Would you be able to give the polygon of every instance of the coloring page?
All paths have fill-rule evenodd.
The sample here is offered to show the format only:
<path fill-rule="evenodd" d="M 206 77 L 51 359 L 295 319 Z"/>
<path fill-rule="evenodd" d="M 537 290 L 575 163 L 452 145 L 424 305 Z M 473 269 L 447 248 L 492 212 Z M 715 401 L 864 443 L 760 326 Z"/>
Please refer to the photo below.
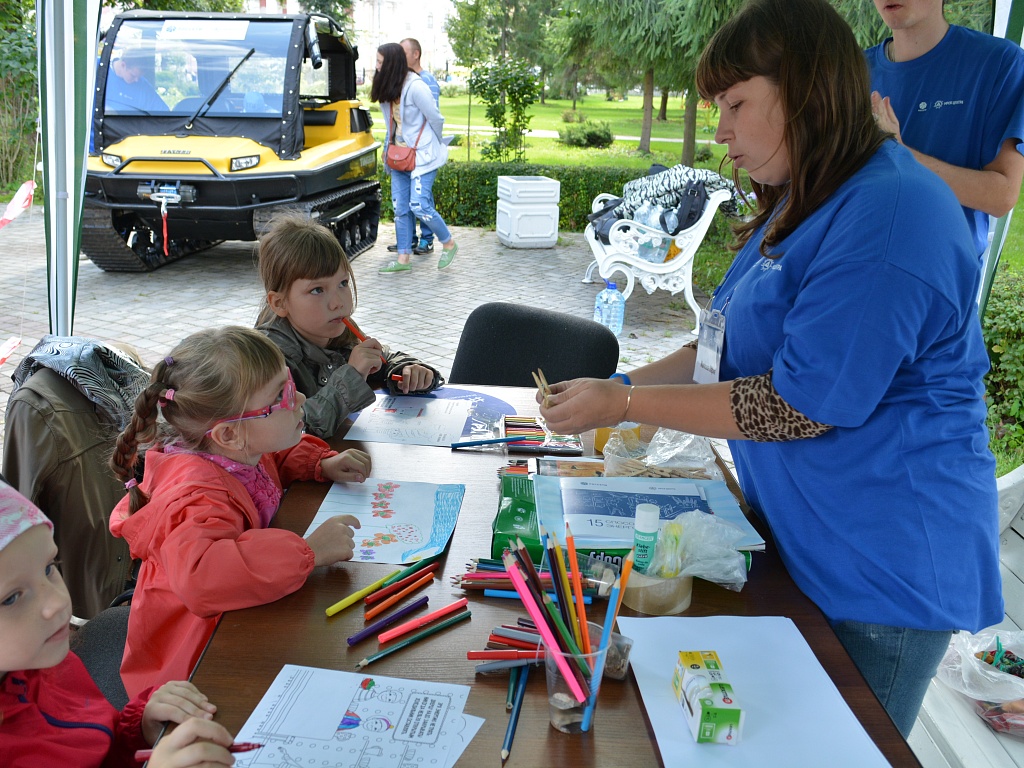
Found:
<path fill-rule="evenodd" d="M 303 537 L 307 537 L 322 523 L 333 516 L 349 514 L 359 519 L 361 527 L 355 530 L 355 552 L 352 561 L 398 564 L 411 563 L 441 552 L 455 529 L 466 486 L 459 484 L 437 484 L 378 480 L 371 477 L 362 484 L 333 484 Z"/>
<path fill-rule="evenodd" d="M 235 755 L 237 768 L 307 768 L 311 766 L 350 766 L 354 768 L 417 768 L 421 766 L 441 767 L 453 765 L 484 721 L 463 713 L 470 687 L 290 665 L 285 665 L 235 739 L 263 744 L 258 750 Z"/>
<path fill-rule="evenodd" d="M 351 440 L 437 446 L 448 446 L 462 437 L 473 403 L 464 399 L 445 399 L 426 396 L 396 396 L 377 394 L 375 404 L 361 411 L 345 436 Z"/>

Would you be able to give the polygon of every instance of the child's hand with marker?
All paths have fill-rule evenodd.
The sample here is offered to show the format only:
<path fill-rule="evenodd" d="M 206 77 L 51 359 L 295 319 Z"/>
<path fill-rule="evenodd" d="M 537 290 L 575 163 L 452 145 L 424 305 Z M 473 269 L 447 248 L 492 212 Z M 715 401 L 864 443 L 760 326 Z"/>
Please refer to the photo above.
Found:
<path fill-rule="evenodd" d="M 392 375 L 392 379 L 396 381 L 398 388 L 403 394 L 428 390 L 432 386 L 434 379 L 434 374 L 433 370 L 418 364 L 411 364 L 403 367 L 401 370 L 400 378 L 396 379 L 395 375 Z"/>
<path fill-rule="evenodd" d="M 173 681 L 165 684 L 156 690 L 146 704 L 143 714 L 141 724 L 143 735 L 147 742 L 151 744 L 155 743 L 163 729 L 165 721 L 180 724 L 193 717 L 211 721 L 217 708 L 191 683 L 184 681 Z M 227 744 L 231 744 L 231 738 L 225 730 L 228 739 Z"/>

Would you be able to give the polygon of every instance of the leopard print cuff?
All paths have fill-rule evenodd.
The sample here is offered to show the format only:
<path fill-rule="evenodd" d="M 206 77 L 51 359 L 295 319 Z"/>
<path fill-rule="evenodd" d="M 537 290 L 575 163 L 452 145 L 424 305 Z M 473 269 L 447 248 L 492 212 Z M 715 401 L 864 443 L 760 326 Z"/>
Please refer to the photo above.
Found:
<path fill-rule="evenodd" d="M 699 344 L 699 340 L 695 339 L 683 345 L 683 349 L 689 348 L 697 350 Z"/>
<path fill-rule="evenodd" d="M 761 375 L 736 379 L 731 382 L 730 397 L 732 413 L 739 429 L 747 439 L 760 442 L 775 442 L 817 437 L 831 430 L 832 426 L 811 420 L 787 403 L 777 392 L 772 383 L 772 375 L 770 371 Z"/>

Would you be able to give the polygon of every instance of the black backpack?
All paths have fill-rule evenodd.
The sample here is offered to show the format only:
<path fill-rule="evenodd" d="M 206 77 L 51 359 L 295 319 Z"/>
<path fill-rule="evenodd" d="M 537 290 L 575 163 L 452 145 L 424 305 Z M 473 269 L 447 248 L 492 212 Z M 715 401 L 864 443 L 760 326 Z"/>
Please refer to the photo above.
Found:
<path fill-rule="evenodd" d="M 614 198 L 607 201 L 603 207 L 599 210 L 588 214 L 587 218 L 594 226 L 595 234 L 602 243 L 609 244 L 609 239 L 608 235 L 613 224 L 621 218 L 615 211 L 624 200 L 621 198 Z"/>
<path fill-rule="evenodd" d="M 681 201 L 675 212 L 678 224 L 673 228 L 668 228 L 664 212 L 661 217 L 662 228 L 670 235 L 674 236 L 680 232 L 693 226 L 701 216 L 707 203 L 708 197 L 703 180 L 688 181 L 681 195 Z"/>

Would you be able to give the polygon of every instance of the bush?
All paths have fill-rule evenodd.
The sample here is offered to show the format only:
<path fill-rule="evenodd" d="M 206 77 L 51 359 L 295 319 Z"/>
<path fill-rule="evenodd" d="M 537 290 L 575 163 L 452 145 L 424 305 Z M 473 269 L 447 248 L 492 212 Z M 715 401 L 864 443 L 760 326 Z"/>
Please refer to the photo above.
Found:
<path fill-rule="evenodd" d="M 567 109 L 562 112 L 561 117 L 562 122 L 569 123 L 585 123 L 587 119 L 584 113 L 578 111 L 573 109 Z"/>
<path fill-rule="evenodd" d="M 709 163 L 713 158 L 713 153 L 709 145 L 702 143 L 696 147 L 694 157 L 695 162 L 700 162 Z"/>
<path fill-rule="evenodd" d="M 615 141 L 610 125 L 604 121 L 595 122 L 587 121 L 582 123 L 569 125 L 564 128 L 559 129 L 559 140 L 567 146 L 601 148 L 607 148 Z"/>
<path fill-rule="evenodd" d="M 1024 449 L 1024 305 L 1019 301 L 1024 288 L 1024 273 L 1018 271 L 1000 270 L 997 274 L 990 294 L 983 322 L 983 335 L 991 366 L 986 378 L 989 426 L 993 445 L 1006 451 L 1019 451 Z"/>
<path fill-rule="evenodd" d="M 458 98 L 464 96 L 467 90 L 465 87 L 454 83 L 442 83 L 440 89 L 441 96 L 448 98 Z"/>

